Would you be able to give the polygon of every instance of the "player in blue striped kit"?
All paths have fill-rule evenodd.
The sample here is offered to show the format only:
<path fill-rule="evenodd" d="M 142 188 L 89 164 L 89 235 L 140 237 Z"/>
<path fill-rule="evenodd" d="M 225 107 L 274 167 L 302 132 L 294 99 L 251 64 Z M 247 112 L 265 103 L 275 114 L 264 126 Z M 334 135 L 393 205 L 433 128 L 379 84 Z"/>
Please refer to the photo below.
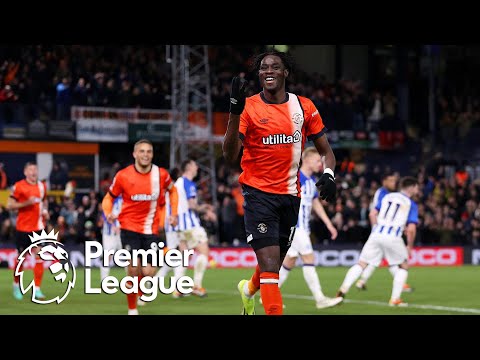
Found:
<path fill-rule="evenodd" d="M 202 285 L 203 277 L 208 265 L 209 248 L 207 232 L 201 224 L 199 215 L 207 211 L 212 211 L 213 207 L 209 204 L 198 204 L 197 193 L 197 187 L 193 179 L 197 176 L 199 168 L 195 160 L 191 159 L 187 159 L 182 162 L 181 167 L 181 176 L 174 182 L 178 192 L 178 225 L 173 228 L 167 224 L 165 228 L 168 248 L 177 248 L 181 251 L 188 249 L 195 249 L 197 255 L 195 260 L 194 269 L 194 288 L 192 294 L 201 297 L 207 296 L 207 292 Z M 179 278 L 184 275 L 187 267 L 179 266 L 173 269 L 175 278 Z M 162 277 L 166 276 L 169 270 L 168 266 L 163 266 L 156 275 Z M 176 290 L 173 294 L 174 297 L 182 297 Z M 169 216 L 169 205 L 167 202 L 166 215 Z"/>
<path fill-rule="evenodd" d="M 416 227 L 418 223 L 418 206 L 412 199 L 418 192 L 418 181 L 412 177 L 405 177 L 400 182 L 400 192 L 381 193 L 375 206 L 371 233 L 361 252 L 358 264 L 350 268 L 336 296 L 344 297 L 354 283 L 369 264 L 378 267 L 385 256 L 390 267 L 399 266 L 394 274 L 392 293 L 389 303 L 390 306 L 408 306 L 401 298 L 402 289 L 408 277 L 408 258 L 412 249 L 416 234 Z M 405 230 L 408 245 L 405 245 L 402 235 Z"/>
<path fill-rule="evenodd" d="M 313 295 L 318 309 L 334 306 L 343 300 L 340 298 L 332 298 L 326 297 L 323 293 L 315 266 L 314 261 L 314 254 L 310 237 L 311 230 L 310 225 L 311 215 L 313 210 L 325 224 L 331 235 L 332 240 L 336 239 L 338 232 L 328 217 L 319 199 L 318 191 L 315 185 L 316 181 L 312 177 L 313 173 L 321 172 L 322 168 L 322 163 L 321 156 L 315 148 L 311 147 L 305 149 L 302 155 L 302 164 L 300 170 L 301 196 L 301 201 L 297 225 L 291 246 L 287 253 L 280 269 L 279 278 L 279 287 L 283 284 L 287 278 L 291 269 L 295 266 L 296 261 L 299 255 L 304 263 L 302 268 L 305 281 Z"/>
<path fill-rule="evenodd" d="M 113 223 L 108 222 L 105 215 L 103 211 L 102 212 L 103 225 L 102 230 L 102 244 L 104 250 L 112 250 L 116 251 L 122 249 L 122 245 L 120 237 L 120 224 L 117 217 Z M 118 196 L 113 203 L 112 214 L 114 214 L 118 217 L 122 207 L 123 200 L 122 196 Z M 110 269 L 110 265 L 108 266 L 103 266 L 100 268 L 101 280 L 105 279 L 109 275 Z M 110 254 L 109 263 L 110 264 L 113 256 Z"/>

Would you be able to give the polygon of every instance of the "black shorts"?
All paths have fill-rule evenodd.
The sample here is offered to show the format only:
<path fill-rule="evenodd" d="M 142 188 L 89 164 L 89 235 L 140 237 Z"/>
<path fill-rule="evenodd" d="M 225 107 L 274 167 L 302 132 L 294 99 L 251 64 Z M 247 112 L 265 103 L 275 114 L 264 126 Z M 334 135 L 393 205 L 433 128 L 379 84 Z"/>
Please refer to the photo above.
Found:
<path fill-rule="evenodd" d="M 244 208 L 244 218 L 247 241 L 252 247 L 255 250 L 274 245 L 279 245 L 282 252 L 286 252 L 289 248 L 293 239 L 297 223 L 301 199 L 296 196 L 267 193 L 243 184 Z"/>
<path fill-rule="evenodd" d="M 16 233 L 16 248 L 18 252 L 18 256 L 19 255 L 27 248 L 32 244 L 29 235 L 32 235 L 32 232 L 22 232 L 17 230 Z"/>
<path fill-rule="evenodd" d="M 153 249 L 157 251 L 159 248 L 160 237 L 156 235 L 148 235 L 126 230 L 121 229 L 120 236 L 123 248 L 130 252 L 133 250 L 139 250 L 141 249 L 146 250 Z M 152 261 L 150 254 L 147 258 L 150 265 Z"/>

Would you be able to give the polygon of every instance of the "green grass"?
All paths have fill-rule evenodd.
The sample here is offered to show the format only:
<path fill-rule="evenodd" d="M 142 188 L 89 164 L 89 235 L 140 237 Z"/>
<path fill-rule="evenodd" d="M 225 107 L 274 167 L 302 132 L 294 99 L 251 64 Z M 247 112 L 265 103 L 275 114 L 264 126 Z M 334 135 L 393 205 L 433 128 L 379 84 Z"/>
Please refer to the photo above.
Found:
<path fill-rule="evenodd" d="M 411 306 L 407 308 L 393 308 L 386 306 L 391 293 L 392 278 L 386 268 L 377 269 L 369 282 L 367 291 L 360 291 L 353 287 L 348 294 L 344 304 L 330 309 L 317 310 L 300 268 L 292 270 L 288 279 L 282 288 L 285 306 L 284 314 L 339 315 L 349 315 L 353 314 L 370 315 L 425 314 L 445 315 L 480 314 L 480 294 L 478 287 L 480 268 L 473 266 L 458 267 L 414 268 L 410 269 L 408 282 L 416 289 L 413 293 L 402 295 Z M 251 276 L 253 269 L 208 269 L 204 278 L 204 286 L 209 292 L 208 297 L 202 298 L 191 296 L 180 299 L 174 299 L 169 295 L 160 294 L 153 302 L 139 308 L 140 314 L 175 314 L 222 315 L 241 314 L 241 301 L 236 289 L 238 281 Z M 109 315 L 127 313 L 126 296 L 120 292 L 112 295 L 102 294 L 84 294 L 84 269 L 77 269 L 77 281 L 75 287 L 63 302 L 44 305 L 34 304 L 30 299 L 30 293 L 25 295 L 23 301 L 16 301 L 12 295 L 12 270 L 0 269 L 0 314 L 66 314 L 87 315 L 102 314 Z M 324 293 L 328 296 L 333 296 L 345 276 L 347 268 L 322 268 L 317 269 Z M 48 296 L 52 294 L 58 295 L 58 286 L 46 270 L 42 290 Z M 99 271 L 95 268 L 92 272 L 92 287 L 100 283 Z M 113 269 L 111 274 L 121 278 L 125 273 L 123 269 Z M 263 306 L 258 301 L 257 295 L 257 314 L 264 314 Z M 31 271 L 26 271 L 25 275 L 27 279 L 31 279 Z M 190 269 L 186 275 L 192 276 Z"/>

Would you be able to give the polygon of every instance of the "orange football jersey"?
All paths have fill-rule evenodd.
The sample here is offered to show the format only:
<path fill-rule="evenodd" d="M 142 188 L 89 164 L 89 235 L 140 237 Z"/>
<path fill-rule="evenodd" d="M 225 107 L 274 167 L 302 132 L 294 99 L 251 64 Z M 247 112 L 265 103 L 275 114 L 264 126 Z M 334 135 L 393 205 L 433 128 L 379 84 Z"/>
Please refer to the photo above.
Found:
<path fill-rule="evenodd" d="M 117 173 L 109 189 L 110 193 L 113 197 L 123 195 L 123 206 L 118 218 L 120 224 L 120 228 L 126 230 L 144 234 L 157 234 L 158 231 L 160 211 L 159 206 L 165 205 L 165 193 L 172 182 L 172 180 L 167 170 L 154 165 L 149 173 L 143 174 L 137 171 L 134 165 L 130 165 Z"/>
<path fill-rule="evenodd" d="M 313 103 L 310 99 L 287 92 L 287 99 L 284 103 L 278 104 L 269 103 L 260 93 L 246 99 L 246 105 L 240 119 L 239 133 L 244 147 L 241 165 L 243 171 L 239 178 L 239 182 L 269 193 L 295 195 L 301 197 L 299 174 L 298 176 L 301 157 L 307 137 L 312 140 L 323 135 L 326 131 L 321 116 Z"/>
<path fill-rule="evenodd" d="M 18 209 L 18 214 L 16 224 L 16 230 L 23 232 L 30 232 L 42 230 L 44 229 L 44 225 L 42 213 L 43 209 L 43 201 L 46 196 L 47 190 L 46 186 L 43 182 L 39 181 L 35 184 L 30 184 L 24 179 L 17 182 L 13 185 L 11 197 L 12 197 L 18 202 L 24 202 L 31 197 L 35 197 L 35 204 Z"/>

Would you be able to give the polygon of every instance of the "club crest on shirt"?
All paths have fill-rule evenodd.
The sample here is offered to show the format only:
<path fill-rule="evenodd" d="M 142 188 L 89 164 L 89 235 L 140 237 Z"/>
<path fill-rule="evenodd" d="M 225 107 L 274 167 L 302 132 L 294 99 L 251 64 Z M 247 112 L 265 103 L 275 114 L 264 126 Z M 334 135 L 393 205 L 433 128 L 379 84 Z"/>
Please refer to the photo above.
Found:
<path fill-rule="evenodd" d="M 303 116 L 299 113 L 294 113 L 292 117 L 292 120 L 295 124 L 300 125 L 303 121 Z"/>

